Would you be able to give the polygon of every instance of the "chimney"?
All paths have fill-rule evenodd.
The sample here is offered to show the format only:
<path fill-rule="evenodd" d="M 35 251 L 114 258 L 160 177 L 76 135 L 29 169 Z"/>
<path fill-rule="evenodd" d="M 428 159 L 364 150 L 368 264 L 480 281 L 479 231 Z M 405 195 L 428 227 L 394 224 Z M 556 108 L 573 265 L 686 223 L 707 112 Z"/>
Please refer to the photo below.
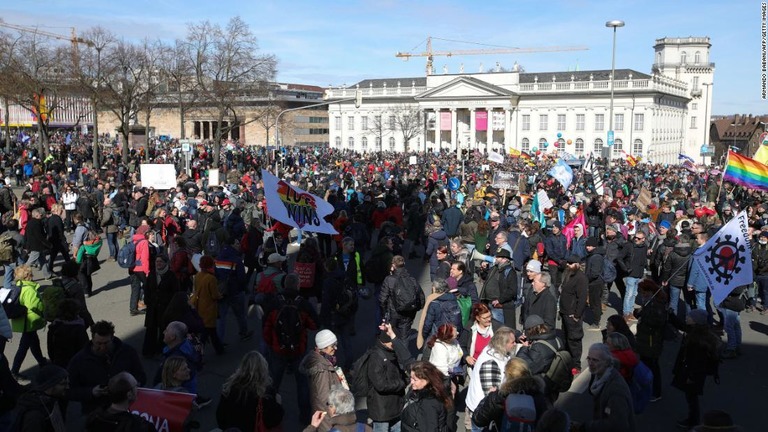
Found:
<path fill-rule="evenodd" d="M 734 116 L 733 123 L 734 125 L 738 125 L 740 121 L 740 116 L 741 115 L 737 114 Z"/>

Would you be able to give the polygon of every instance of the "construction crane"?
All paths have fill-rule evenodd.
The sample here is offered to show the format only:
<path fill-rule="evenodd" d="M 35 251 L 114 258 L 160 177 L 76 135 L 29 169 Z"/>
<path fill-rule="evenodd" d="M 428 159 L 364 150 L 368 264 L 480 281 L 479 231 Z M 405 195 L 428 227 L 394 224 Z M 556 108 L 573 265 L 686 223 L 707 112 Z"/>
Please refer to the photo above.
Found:
<path fill-rule="evenodd" d="M 434 56 L 444 56 L 448 57 L 464 55 L 505 54 L 514 54 L 544 52 L 579 51 L 588 50 L 589 48 L 585 46 L 556 46 L 532 48 L 515 48 L 511 47 L 507 48 L 479 49 L 467 49 L 443 51 L 432 51 L 432 37 L 427 37 L 426 42 L 426 51 L 422 52 L 397 52 L 396 57 L 407 60 L 413 57 L 427 57 L 426 71 L 426 75 L 431 75 L 433 68 L 433 60 Z M 452 40 L 437 38 L 433 38 L 440 40 L 450 41 Z M 451 41 L 453 42 L 460 42 L 462 41 Z"/>
<path fill-rule="evenodd" d="M 34 27 L 29 27 L 8 23 L 0 20 L 0 27 L 3 27 L 16 30 L 16 31 L 30 33 L 50 38 L 71 42 L 73 49 L 72 53 L 73 57 L 73 63 L 77 69 L 79 66 L 79 54 L 78 45 L 83 44 L 89 46 L 94 46 L 93 42 L 84 38 L 77 36 L 75 27 L 70 27 L 71 31 L 71 36 L 66 36 L 50 32 Z"/>

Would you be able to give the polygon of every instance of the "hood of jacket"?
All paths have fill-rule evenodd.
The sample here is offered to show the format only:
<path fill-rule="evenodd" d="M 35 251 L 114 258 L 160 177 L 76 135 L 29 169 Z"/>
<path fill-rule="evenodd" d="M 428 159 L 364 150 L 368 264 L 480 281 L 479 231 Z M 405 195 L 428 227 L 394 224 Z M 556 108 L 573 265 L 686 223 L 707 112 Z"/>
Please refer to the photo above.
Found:
<path fill-rule="evenodd" d="M 24 393 L 17 398 L 17 408 L 19 412 L 26 411 L 32 411 L 36 410 L 50 412 L 56 401 L 56 399 L 38 390 L 32 390 Z"/>
<path fill-rule="evenodd" d="M 447 239 L 447 235 L 443 229 L 440 229 L 430 234 L 430 237 L 434 239 L 439 241 Z"/>
<path fill-rule="evenodd" d="M 319 353 L 313 349 L 302 361 L 299 367 L 300 372 L 306 375 L 311 375 L 328 371 L 333 371 L 335 370 L 334 366 Z"/>
<path fill-rule="evenodd" d="M 603 246 L 598 246 L 591 252 L 587 252 L 588 256 L 596 255 L 600 255 L 604 256 L 606 252 L 606 248 Z"/>
<path fill-rule="evenodd" d="M 526 376 L 504 382 L 501 386 L 499 393 L 502 395 L 508 395 L 514 393 L 521 393 L 530 395 L 543 392 L 541 384 L 532 376 Z"/>
<path fill-rule="evenodd" d="M 693 249 L 691 243 L 686 242 L 683 242 L 679 243 L 675 243 L 673 251 L 682 257 L 686 257 L 690 255 L 692 253 Z"/>
<path fill-rule="evenodd" d="M 144 235 L 140 234 L 134 234 L 132 238 L 133 243 L 137 243 L 141 241 L 141 240 L 145 240 L 146 238 Z"/>

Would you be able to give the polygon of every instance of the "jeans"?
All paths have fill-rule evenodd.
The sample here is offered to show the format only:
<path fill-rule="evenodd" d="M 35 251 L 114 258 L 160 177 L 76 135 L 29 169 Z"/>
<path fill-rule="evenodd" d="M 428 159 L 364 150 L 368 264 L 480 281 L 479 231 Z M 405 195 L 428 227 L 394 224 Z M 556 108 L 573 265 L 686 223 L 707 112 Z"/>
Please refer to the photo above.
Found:
<path fill-rule="evenodd" d="M 635 298 L 636 298 L 638 291 L 638 286 L 640 278 L 631 277 L 627 276 L 624 280 L 626 287 L 626 291 L 624 297 L 623 307 L 623 311 L 624 315 L 628 315 L 632 313 L 634 309 Z"/>
<path fill-rule="evenodd" d="M 727 341 L 726 350 L 735 350 L 740 347 L 742 340 L 742 332 L 740 322 L 740 316 L 738 312 L 722 307 L 718 308 L 724 319 L 723 329 L 727 336 Z"/>
<path fill-rule="evenodd" d="M 12 373 L 19 373 L 22 364 L 26 356 L 27 351 L 31 351 L 36 361 L 40 364 L 47 362 L 41 351 L 40 342 L 37 331 L 28 331 L 22 333 L 20 338 L 18 350 L 14 358 L 12 367 L 11 369 Z"/>
<path fill-rule="evenodd" d="M 109 249 L 109 256 L 117 260 L 117 255 L 119 251 L 119 246 L 117 236 L 117 232 L 113 233 L 106 233 L 107 238 L 107 242 Z"/>
<path fill-rule="evenodd" d="M 376 421 L 372 422 L 372 428 L 373 432 L 400 432 L 401 428 L 401 424 L 399 419 L 391 421 L 377 422 Z"/>
<path fill-rule="evenodd" d="M 755 277 L 755 281 L 758 287 L 758 294 L 762 300 L 762 307 L 764 308 L 768 306 L 768 275 L 759 275 Z"/>
<path fill-rule="evenodd" d="M 496 308 L 492 307 L 489 305 L 490 310 L 492 314 L 492 318 L 498 321 L 506 324 L 511 325 L 506 323 L 505 323 L 504 316 L 504 310 L 500 308 Z M 510 324 L 514 327 L 514 322 Z"/>
<path fill-rule="evenodd" d="M 679 316 L 680 302 L 680 295 L 683 290 L 683 287 L 676 287 L 669 285 L 669 308 L 675 316 Z M 685 303 L 684 299 L 682 303 Z"/>
<path fill-rule="evenodd" d="M 228 295 L 218 301 L 218 309 L 217 332 L 220 340 L 224 340 L 225 336 L 227 316 L 229 309 L 231 308 L 236 318 L 239 330 L 239 334 L 241 337 L 246 335 L 248 331 L 248 327 L 246 319 L 245 298 L 244 292 L 239 292 Z"/>
<path fill-rule="evenodd" d="M 60 252 L 66 262 L 69 262 L 72 258 L 69 252 L 69 248 L 68 244 L 63 241 L 59 241 L 58 243 L 53 243 L 53 246 L 50 252 L 47 267 L 49 273 L 53 273 L 53 267 L 56 259 Z"/>
<path fill-rule="evenodd" d="M 16 267 L 16 263 L 3 264 L 4 270 L 4 281 L 3 288 L 9 289 L 13 287 L 15 279 L 14 278 L 14 272 Z"/>
<path fill-rule="evenodd" d="M 146 277 L 145 273 L 141 272 L 135 272 L 130 274 L 131 287 L 131 291 L 129 303 L 129 310 L 133 312 L 138 311 L 138 302 L 140 299 L 141 290 L 146 282 Z"/>
<path fill-rule="evenodd" d="M 296 386 L 296 392 L 298 401 L 300 422 L 309 421 L 311 414 L 310 410 L 309 391 L 309 383 L 306 375 L 297 370 L 304 356 L 294 358 L 282 356 L 267 348 L 268 368 L 273 381 L 272 386 L 275 391 L 279 393 L 281 384 L 285 373 L 289 373 L 294 375 Z"/>

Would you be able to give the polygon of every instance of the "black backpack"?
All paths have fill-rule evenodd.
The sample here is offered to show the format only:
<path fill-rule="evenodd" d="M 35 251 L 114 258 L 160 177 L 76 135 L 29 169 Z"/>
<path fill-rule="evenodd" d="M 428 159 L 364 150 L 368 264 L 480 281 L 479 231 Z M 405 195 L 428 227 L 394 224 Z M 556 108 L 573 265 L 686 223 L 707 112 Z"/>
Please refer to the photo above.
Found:
<path fill-rule="evenodd" d="M 337 293 L 336 300 L 334 307 L 334 310 L 339 314 L 346 317 L 351 317 L 356 313 L 358 306 L 357 290 L 346 282 L 342 282 L 341 287 Z"/>
<path fill-rule="evenodd" d="M 22 305 L 20 301 L 20 296 L 22 288 L 19 284 L 15 284 L 10 289 L 2 304 L 5 312 L 8 318 L 11 319 L 25 318 L 27 315 L 27 310 L 26 306 Z"/>
<path fill-rule="evenodd" d="M 288 300 L 283 295 L 279 296 L 280 307 L 277 313 L 277 318 L 275 326 L 280 350 L 283 353 L 303 354 L 299 350 L 302 335 L 305 331 L 298 306 L 301 297 L 297 295 L 296 299 Z"/>
<path fill-rule="evenodd" d="M 425 300 L 423 291 L 420 286 L 413 277 L 407 275 L 403 276 L 397 276 L 397 281 L 395 285 L 394 300 L 394 309 L 399 313 L 412 313 L 421 309 L 424 305 Z"/>
<path fill-rule="evenodd" d="M 368 377 L 368 370 L 369 360 L 373 353 L 371 348 L 358 359 L 354 362 L 353 367 L 355 373 L 351 388 L 351 389 L 356 397 L 367 397 L 371 387 L 370 381 Z"/>

